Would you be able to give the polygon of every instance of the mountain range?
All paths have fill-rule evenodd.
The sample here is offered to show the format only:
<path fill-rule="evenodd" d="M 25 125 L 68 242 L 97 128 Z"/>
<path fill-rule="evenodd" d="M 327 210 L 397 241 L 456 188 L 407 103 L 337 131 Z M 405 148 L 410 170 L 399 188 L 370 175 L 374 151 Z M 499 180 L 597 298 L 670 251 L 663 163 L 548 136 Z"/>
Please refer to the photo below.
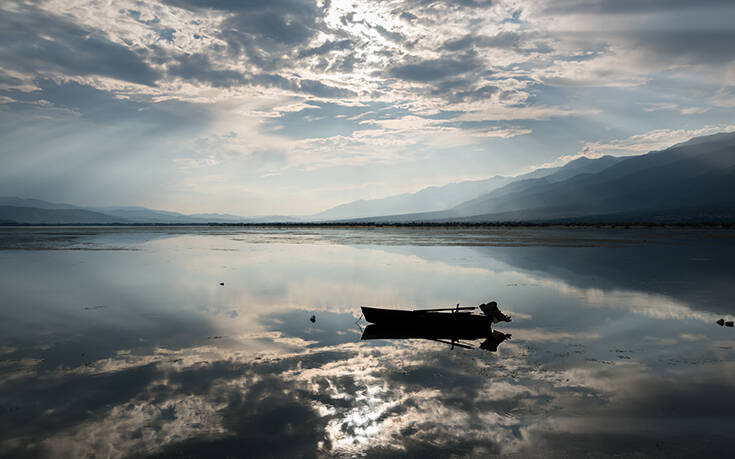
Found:
<path fill-rule="evenodd" d="M 244 217 L 234 215 L 213 213 L 197 214 L 184 214 L 170 211 L 149 209 L 144 207 L 129 206 L 107 207 L 85 207 L 64 203 L 49 202 L 36 199 L 27 199 L 15 197 L 0 197 L 0 224 L 106 224 L 162 224 L 257 223 L 277 221 L 282 222 L 292 222 L 298 220 L 292 217 L 282 216 Z"/>
<path fill-rule="evenodd" d="M 723 133 L 694 139 L 659 151 L 654 151 L 643 155 L 621 158 L 602 157 L 596 160 L 582 160 L 586 165 L 595 164 L 592 168 L 581 167 L 575 171 L 565 170 L 568 166 L 581 164 L 569 163 L 554 174 L 536 179 L 519 180 L 443 211 L 385 216 L 368 220 L 378 222 L 460 221 L 473 222 L 525 222 L 662 221 L 735 220 L 735 133 Z"/>
<path fill-rule="evenodd" d="M 508 176 L 496 176 L 485 180 L 466 181 L 440 186 L 431 186 L 414 193 L 407 193 L 378 199 L 360 200 L 342 204 L 305 218 L 312 221 L 325 221 L 419 212 L 438 211 L 448 209 L 481 195 L 492 191 L 519 180 L 543 177 L 557 172 L 560 168 L 540 168 L 526 174 L 514 177 Z"/>
<path fill-rule="evenodd" d="M 460 182 L 380 199 L 355 201 L 337 206 L 317 214 L 305 217 L 268 216 L 264 217 L 243 217 L 225 214 L 184 214 L 141 207 L 86 207 L 13 197 L 0 197 L 0 224 L 175 224 L 296 222 L 404 223 L 415 222 L 578 222 L 735 221 L 735 133 L 722 133 L 693 139 L 662 150 L 636 156 L 620 157 L 579 158 L 557 168 L 543 168 L 515 177 L 496 176 L 485 180 Z"/>

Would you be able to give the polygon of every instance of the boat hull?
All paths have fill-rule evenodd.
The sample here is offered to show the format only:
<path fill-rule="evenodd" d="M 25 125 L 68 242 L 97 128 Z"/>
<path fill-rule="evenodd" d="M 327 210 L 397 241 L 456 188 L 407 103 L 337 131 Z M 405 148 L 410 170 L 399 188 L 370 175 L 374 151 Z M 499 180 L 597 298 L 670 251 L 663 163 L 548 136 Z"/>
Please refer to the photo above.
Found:
<path fill-rule="evenodd" d="M 362 311 L 366 320 L 376 325 L 386 333 L 400 334 L 411 333 L 419 334 L 423 336 L 429 335 L 454 336 L 461 337 L 458 335 L 485 336 L 491 328 L 491 321 L 488 317 L 466 312 L 445 312 L 396 310 L 366 307 L 362 307 Z M 394 336 L 408 338 L 409 336 Z"/>

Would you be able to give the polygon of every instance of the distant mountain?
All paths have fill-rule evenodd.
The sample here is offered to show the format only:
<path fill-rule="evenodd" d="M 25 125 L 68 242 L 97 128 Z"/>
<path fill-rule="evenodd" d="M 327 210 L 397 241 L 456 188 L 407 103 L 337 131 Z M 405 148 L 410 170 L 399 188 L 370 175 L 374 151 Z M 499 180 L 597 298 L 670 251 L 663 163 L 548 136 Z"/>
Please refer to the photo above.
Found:
<path fill-rule="evenodd" d="M 63 203 L 57 203 L 34 199 L 27 199 L 16 197 L 0 197 L 0 206 L 6 206 L 21 207 L 45 209 L 80 209 L 81 207 Z"/>
<path fill-rule="evenodd" d="M 210 221 L 229 221 L 240 220 L 240 221 L 244 219 L 244 217 L 229 214 L 213 213 L 201 213 L 197 214 L 192 214 L 188 215 L 188 217 L 200 219 L 204 219 Z"/>
<path fill-rule="evenodd" d="M 0 220 L 5 224 L 15 223 L 30 224 L 94 224 L 131 223 L 131 221 L 92 211 L 81 209 L 66 208 L 64 209 L 55 209 L 28 207 L 6 206 L 4 205 L 0 207 Z"/>
<path fill-rule="evenodd" d="M 414 193 L 408 193 L 377 199 L 355 201 L 339 205 L 317 214 L 305 217 L 308 221 L 339 220 L 386 215 L 424 212 L 445 210 L 475 197 L 489 192 L 515 181 L 542 177 L 557 172 L 560 168 L 543 168 L 515 177 L 497 176 L 483 180 L 459 182 L 441 186 L 431 186 Z"/>
<path fill-rule="evenodd" d="M 229 223 L 252 223 L 275 222 L 285 222 L 298 221 L 298 218 L 280 216 L 245 217 L 227 214 L 212 213 L 188 214 L 159 210 L 154 210 L 142 207 L 108 207 L 106 208 L 96 208 L 104 213 L 138 223 L 145 223 L 154 224 L 158 223 L 167 224 L 184 224 L 191 223 L 195 224 L 216 223 L 224 224 Z"/>
<path fill-rule="evenodd" d="M 154 210 L 142 207 L 95 207 L 90 209 L 97 211 L 119 218 L 138 223 L 197 223 L 201 221 L 196 218 L 192 218 L 180 213 L 166 211 Z"/>
<path fill-rule="evenodd" d="M 592 168 L 587 167 L 591 162 L 572 162 L 556 173 L 540 179 L 515 182 L 442 212 L 382 217 L 376 221 L 445 221 L 449 220 L 472 221 L 624 221 L 629 218 L 638 221 L 684 221 L 732 219 L 735 206 L 735 133 L 724 133 L 690 140 L 663 150 L 628 158 L 604 158 Z M 576 168 L 581 165 L 582 169 L 563 171 L 569 166 Z"/>
<path fill-rule="evenodd" d="M 198 224 L 217 223 L 221 224 L 234 223 L 296 222 L 301 220 L 295 217 L 279 216 L 241 217 L 236 215 L 212 213 L 208 214 L 195 214 L 189 215 L 176 212 L 149 209 L 144 207 L 130 206 L 98 207 L 83 207 L 70 204 L 49 202 L 36 199 L 27 199 L 15 197 L 0 197 L 0 225 L 21 224 L 110 224 L 114 223 L 127 224 Z"/>
<path fill-rule="evenodd" d="M 97 217 L 101 220 L 94 223 L 104 223 L 112 220 L 116 222 L 161 223 L 200 222 L 204 219 L 192 218 L 180 213 L 148 209 L 144 207 L 121 206 L 113 207 L 86 207 L 64 203 L 50 202 L 37 199 L 28 199 L 16 197 L 0 197 L 0 206 L 7 206 L 53 210 L 70 209 L 88 211 L 105 217 Z M 54 219 L 66 214 L 70 219 L 74 215 L 83 215 L 71 213 L 55 213 Z M 41 219 L 41 212 L 36 217 Z M 34 223 L 44 223 L 39 220 Z"/>
<path fill-rule="evenodd" d="M 15 197 L 0 197 L 0 206 L 3 210 L 0 214 L 0 224 L 20 223 L 31 224 L 108 224 L 112 223 L 163 224 L 187 224 L 259 222 L 263 219 L 271 221 L 280 217 L 254 217 L 248 218 L 225 214 L 201 214 L 187 215 L 181 213 L 130 206 L 102 207 L 85 207 L 64 203 L 49 202 L 36 199 L 27 199 Z M 281 222 L 289 217 L 282 217 Z"/>
<path fill-rule="evenodd" d="M 514 178 L 511 182 L 492 191 L 448 209 L 439 211 L 380 216 L 374 218 L 364 217 L 353 220 L 360 221 L 372 221 L 385 222 L 445 220 L 453 220 L 473 216 L 474 209 L 465 210 L 464 206 L 489 196 L 501 199 L 505 196 L 542 186 L 560 182 L 579 175 L 598 172 L 610 167 L 624 160 L 625 158 L 606 156 L 598 158 L 588 158 L 584 157 L 573 160 L 561 167 L 546 169 L 542 169 Z"/>
<path fill-rule="evenodd" d="M 566 180 L 582 174 L 593 174 L 601 171 L 624 160 L 625 158 L 609 156 L 605 156 L 598 158 L 591 158 L 583 157 L 573 160 L 561 167 L 551 174 L 540 177 L 533 177 L 517 180 L 492 192 L 485 194 L 454 207 L 455 212 L 459 215 L 473 215 L 472 210 L 464 212 L 463 208 L 478 199 L 483 199 L 491 194 L 495 197 L 499 198 L 516 193 L 523 192 L 555 183 L 562 182 Z"/>
<path fill-rule="evenodd" d="M 111 207 L 85 208 L 74 205 L 13 197 L 0 197 L 0 224 L 139 223 L 157 224 L 252 223 L 321 221 L 343 222 L 444 222 L 449 221 L 482 222 L 537 221 L 556 222 L 660 222 L 735 221 L 735 132 L 691 139 L 663 150 L 632 157 L 579 158 L 559 168 L 540 169 L 518 177 L 494 177 L 486 180 L 455 183 L 440 187 L 429 187 L 418 192 L 373 200 L 356 201 L 338 206 L 316 215 L 302 218 L 280 216 L 242 217 L 225 214 L 186 214 L 136 207 Z M 432 210 L 419 212 L 410 209 Z"/>
<path fill-rule="evenodd" d="M 493 219 L 510 212 L 519 213 L 514 219 L 544 219 L 578 217 L 619 213 L 648 213 L 652 215 L 667 209 L 693 209 L 727 205 L 735 202 L 735 133 L 698 138 L 666 149 L 626 159 L 596 173 L 581 174 L 559 182 L 533 185 L 511 193 L 498 194 L 490 193 L 462 204 L 451 210 L 455 215 L 472 216 Z"/>

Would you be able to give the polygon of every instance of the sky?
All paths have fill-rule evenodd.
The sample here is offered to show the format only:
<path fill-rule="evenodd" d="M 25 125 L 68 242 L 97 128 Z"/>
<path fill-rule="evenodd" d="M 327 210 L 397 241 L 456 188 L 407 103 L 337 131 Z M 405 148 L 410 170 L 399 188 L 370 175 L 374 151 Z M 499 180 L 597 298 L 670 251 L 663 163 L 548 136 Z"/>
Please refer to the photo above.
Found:
<path fill-rule="evenodd" d="M 407 1 L 213 0 L 67 0 L 25 1 L 5 0 L 0 3 L 0 194 L 84 205 L 137 205 L 184 212 L 223 212 L 241 215 L 308 215 L 351 200 L 377 198 L 460 181 L 524 173 L 541 166 L 558 165 L 580 156 L 629 155 L 660 149 L 698 135 L 735 130 L 735 3 L 730 0 L 499 0 Z"/>

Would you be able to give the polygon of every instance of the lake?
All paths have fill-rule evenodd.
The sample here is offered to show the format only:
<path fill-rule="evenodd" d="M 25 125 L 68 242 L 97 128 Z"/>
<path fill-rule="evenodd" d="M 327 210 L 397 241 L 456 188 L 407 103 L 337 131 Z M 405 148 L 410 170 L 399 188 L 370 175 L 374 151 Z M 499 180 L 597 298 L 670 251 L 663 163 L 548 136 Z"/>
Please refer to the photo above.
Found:
<path fill-rule="evenodd" d="M 715 324 L 735 317 L 735 231 L 722 229 L 526 228 L 114 227 L 0 228 L 0 455 L 6 457 L 225 457 L 399 456 L 404 457 L 488 456 L 529 457 L 657 457 L 730 456 L 735 445 L 735 329 Z M 412 309 L 478 305 L 494 299 L 513 322 L 493 325 L 494 329 L 511 335 L 493 351 L 480 348 L 481 341 L 463 341 L 470 349 L 425 339 L 361 340 L 366 323 L 359 306 Z"/>

